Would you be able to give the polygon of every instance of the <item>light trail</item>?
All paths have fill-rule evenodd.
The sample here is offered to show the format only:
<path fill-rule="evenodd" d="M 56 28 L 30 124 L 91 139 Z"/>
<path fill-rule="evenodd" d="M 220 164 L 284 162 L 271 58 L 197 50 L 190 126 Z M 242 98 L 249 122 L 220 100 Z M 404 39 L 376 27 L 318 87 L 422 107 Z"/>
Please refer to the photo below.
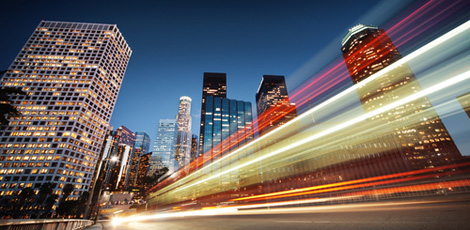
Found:
<path fill-rule="evenodd" d="M 403 64 L 408 62 L 423 55 L 427 52 L 449 40 L 456 36 L 468 31 L 470 28 L 470 21 L 468 21 L 424 46 L 390 65 L 353 86 L 352 86 L 315 107 L 309 110 L 288 122 L 284 125 L 236 150 L 220 158 L 216 161 L 203 168 L 198 171 L 202 174 L 204 170 L 210 169 L 211 166 L 239 153 L 269 137 L 282 132 L 287 129 L 296 122 L 329 105 L 354 92 L 358 88 L 362 87 Z M 292 144 L 284 147 L 260 157 L 204 179 L 176 189 L 175 192 L 183 190 L 205 182 L 250 165 L 301 145 L 312 141 L 324 136 L 351 126 L 357 123 L 412 101 L 416 99 L 436 92 L 445 88 L 456 84 L 470 78 L 470 70 L 464 73 L 421 91 L 412 95 L 368 113 L 350 120 L 341 124 Z M 190 179 L 191 175 L 196 175 L 192 174 L 180 180 L 178 184 L 181 184 Z M 165 192 L 168 189 L 163 189 L 160 194 Z"/>
<path fill-rule="evenodd" d="M 307 95 L 301 98 L 296 104 L 301 105 L 307 103 L 314 98 L 318 96 L 339 83 L 349 77 L 347 70 L 343 69 L 337 69 L 342 66 L 343 61 L 339 61 L 336 65 L 321 76 L 300 89 L 299 91 L 294 93 L 291 97 L 291 99 L 295 98 L 302 92 L 311 86 L 319 83 L 319 80 L 325 78 L 336 70 L 342 71 L 341 74 L 336 75 L 333 79 L 337 79 L 337 81 L 329 80 L 326 85 L 314 90 Z M 202 166 L 207 162 L 222 155 L 226 149 L 223 149 L 220 152 L 209 157 L 205 154 L 196 161 L 192 162 L 181 170 L 174 174 L 175 176 L 162 182 L 147 192 L 151 192 L 170 184 L 178 180 L 180 181 L 186 178 L 186 182 L 191 181 L 201 176 L 193 173 L 198 167 Z M 427 2 L 416 10 L 386 31 L 387 34 L 392 35 L 401 30 L 400 28 L 408 26 L 411 22 L 419 19 L 431 10 L 437 7 L 439 8 L 443 3 L 439 1 L 434 1 L 432 0 Z M 211 167 L 227 159 L 235 156 L 238 154 L 243 152 L 257 144 L 259 144 L 265 140 L 274 136 L 274 132 L 273 134 L 260 138 L 256 142 L 249 146 L 245 145 L 239 149 L 241 151 L 236 151 L 231 154 L 227 154 L 205 166 L 201 170 L 205 169 L 210 171 Z M 239 130 L 237 135 L 242 135 L 247 136 L 246 130 Z M 413 33 L 413 36 L 417 36 L 420 33 L 424 32 L 425 30 L 421 28 L 420 32 Z M 238 143 L 229 143 L 227 149 L 238 144 Z M 459 2 L 456 2 L 446 7 L 447 10 Z M 249 132 L 253 133 L 257 130 L 253 129 L 254 125 Z M 279 130 L 275 133 L 280 133 L 283 131 L 278 128 L 274 131 Z M 313 111 L 304 115 L 308 116 L 310 115 L 315 111 Z M 349 90 L 353 92 L 356 88 Z M 188 176 L 192 176 L 194 178 L 188 178 Z M 323 107 L 318 107 L 318 110 Z M 285 130 L 290 127 L 285 127 Z M 228 141 L 224 140 L 225 144 Z M 264 124 L 257 124 L 262 126 Z M 222 141 L 221 143 L 218 145 L 222 145 Z"/>
<path fill-rule="evenodd" d="M 322 206 L 298 207 L 288 207 L 291 206 L 319 203 L 352 201 L 362 198 L 364 196 L 382 196 L 386 194 L 390 194 L 402 192 L 416 192 L 440 189 L 451 190 L 456 187 L 470 186 L 470 179 L 459 180 L 443 182 L 422 184 L 418 185 L 398 186 L 390 188 L 368 190 L 349 193 L 340 196 L 324 198 L 310 198 L 306 199 L 282 201 L 231 206 L 221 207 L 206 207 L 200 210 L 184 211 L 138 215 L 123 218 L 117 217 L 112 219 L 112 224 L 116 226 L 125 223 L 133 223 L 141 221 L 174 218 L 179 218 L 199 216 L 241 215 L 291 213 L 302 213 L 318 211 L 324 212 L 329 210 L 333 211 L 349 207 L 362 208 L 396 206 L 416 204 L 423 204 L 436 203 L 441 202 L 434 200 L 412 201 L 354 204 L 349 204 Z"/>
<path fill-rule="evenodd" d="M 239 198 L 233 199 L 230 201 L 238 201 L 249 200 L 253 199 L 275 197 L 273 196 L 284 195 L 295 194 L 299 193 L 328 188 L 344 186 L 347 185 L 358 184 L 365 185 L 361 183 L 390 179 L 400 177 L 413 176 L 417 174 L 420 174 L 432 172 L 459 167 L 470 166 L 470 163 L 461 163 L 459 164 L 442 166 L 434 168 L 417 170 L 413 171 L 406 172 L 374 177 L 361 179 L 342 182 L 323 185 L 309 187 L 305 188 L 301 188 L 293 190 L 277 192 L 257 195 Z M 433 173 L 432 176 L 436 176 Z"/>
<path fill-rule="evenodd" d="M 438 173 L 427 175 L 416 176 L 412 177 L 396 179 L 384 181 L 350 185 L 339 187 L 328 188 L 311 191 L 293 193 L 289 194 L 272 196 L 260 198 L 246 199 L 252 201 L 283 198 L 300 196 L 307 195 L 326 193 L 342 191 L 370 187 L 377 186 L 394 184 L 413 181 L 417 181 L 425 179 L 429 179 L 439 177 L 452 175 L 457 174 L 470 172 L 469 170 L 462 170 L 458 172 L 452 172 Z"/>

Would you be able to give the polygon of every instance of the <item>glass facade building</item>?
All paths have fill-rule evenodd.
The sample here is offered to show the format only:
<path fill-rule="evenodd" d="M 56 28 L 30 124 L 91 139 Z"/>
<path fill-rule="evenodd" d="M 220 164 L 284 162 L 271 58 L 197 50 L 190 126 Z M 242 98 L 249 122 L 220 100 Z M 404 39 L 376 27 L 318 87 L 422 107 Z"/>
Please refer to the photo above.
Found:
<path fill-rule="evenodd" d="M 264 75 L 256 94 L 256 100 L 258 123 L 258 132 L 260 136 L 268 132 L 274 128 L 282 125 L 293 118 L 297 117 L 297 110 L 295 105 L 289 102 L 289 98 L 284 76 L 272 75 Z"/>
<path fill-rule="evenodd" d="M 252 122 L 252 107 L 250 102 L 246 102 L 213 96 L 206 96 L 205 111 L 205 130 L 203 144 L 204 161 L 206 165 L 224 154 L 237 148 L 245 143 L 253 139 Z"/>
<path fill-rule="evenodd" d="M 0 184 L 0 196 L 9 196 L 28 186 L 37 191 L 42 183 L 53 182 L 53 193 L 60 195 L 64 184 L 73 184 L 74 188 L 71 198 L 76 200 L 80 194 L 90 190 L 90 184 L 111 117 L 127 66 L 132 51 L 115 25 L 111 24 L 79 23 L 73 22 L 41 21 L 12 63 L 0 84 L 9 87 L 17 87 L 26 92 L 28 96 L 11 96 L 14 105 L 23 116 L 10 119 L 10 123 L 0 131 Z"/>
<path fill-rule="evenodd" d="M 214 96 L 222 98 L 226 98 L 226 73 L 209 73 L 205 72 L 204 75 L 202 96 L 201 111 L 200 131 L 199 140 L 199 154 L 203 154 L 204 137 L 205 133 L 206 123 L 205 119 L 206 111 L 205 112 L 206 106 L 206 96 Z"/>
<path fill-rule="evenodd" d="M 158 131 L 156 139 L 154 142 L 152 154 L 149 168 L 147 174 L 149 176 L 153 175 L 156 171 L 160 170 L 162 165 L 166 166 L 170 171 L 174 171 L 176 166 L 175 156 L 176 136 L 178 125 L 177 121 L 174 119 L 160 119 L 158 127 Z"/>

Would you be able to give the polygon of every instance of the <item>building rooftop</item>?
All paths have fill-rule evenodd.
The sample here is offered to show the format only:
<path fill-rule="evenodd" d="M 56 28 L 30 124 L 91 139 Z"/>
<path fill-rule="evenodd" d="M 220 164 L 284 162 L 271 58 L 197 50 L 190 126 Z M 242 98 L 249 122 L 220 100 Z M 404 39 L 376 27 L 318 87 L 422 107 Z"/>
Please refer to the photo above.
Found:
<path fill-rule="evenodd" d="M 367 25 L 359 24 L 349 29 L 349 32 L 343 37 L 342 42 L 342 46 L 354 35 L 366 29 L 378 29 L 378 27 L 370 25 Z"/>

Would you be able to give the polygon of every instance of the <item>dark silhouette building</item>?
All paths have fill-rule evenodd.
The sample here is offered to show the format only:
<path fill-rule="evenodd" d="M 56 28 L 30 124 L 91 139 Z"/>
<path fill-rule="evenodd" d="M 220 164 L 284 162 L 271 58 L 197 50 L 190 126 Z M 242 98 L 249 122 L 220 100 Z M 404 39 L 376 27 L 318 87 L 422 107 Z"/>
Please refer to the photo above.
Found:
<path fill-rule="evenodd" d="M 258 131 L 260 136 L 263 135 L 271 130 L 284 124 L 288 121 L 297 116 L 297 110 L 295 105 L 289 102 L 289 98 L 284 76 L 272 75 L 264 75 L 256 94 L 256 100 L 258 123 Z"/>

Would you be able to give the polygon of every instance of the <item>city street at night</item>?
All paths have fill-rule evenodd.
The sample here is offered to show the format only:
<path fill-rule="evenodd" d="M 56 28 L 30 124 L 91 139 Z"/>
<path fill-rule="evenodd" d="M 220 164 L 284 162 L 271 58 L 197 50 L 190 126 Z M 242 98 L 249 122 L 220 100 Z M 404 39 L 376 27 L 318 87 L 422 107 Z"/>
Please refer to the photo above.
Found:
<path fill-rule="evenodd" d="M 199 230 L 208 229 L 268 229 L 272 230 L 281 229 L 394 229 L 468 229 L 468 213 L 470 213 L 470 197 L 464 197 L 431 199 L 426 198 L 409 201 L 404 200 L 354 204 L 333 205 L 312 207 L 243 211 L 238 212 L 242 214 L 224 215 L 170 218 L 137 222 L 122 223 L 114 226 L 110 221 L 102 222 L 104 229 L 136 229 L 140 230 L 153 229 L 170 229 L 174 230 L 185 229 Z"/>
<path fill-rule="evenodd" d="M 0 229 L 113 230 L 129 229 L 142 230 L 295 230 L 299 229 L 378 230 L 470 230 L 470 0 L 332 0 L 324 1 L 298 0 L 216 1 L 212 0 L 100 1 L 8 1 L 2 1 L 3 9 L 0 66 Z"/>

